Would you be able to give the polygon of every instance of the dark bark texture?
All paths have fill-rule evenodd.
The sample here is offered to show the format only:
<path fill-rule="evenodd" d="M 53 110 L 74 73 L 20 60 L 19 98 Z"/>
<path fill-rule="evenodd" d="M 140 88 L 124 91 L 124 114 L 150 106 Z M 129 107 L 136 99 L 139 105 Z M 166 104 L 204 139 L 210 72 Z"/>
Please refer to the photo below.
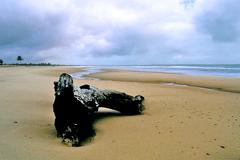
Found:
<path fill-rule="evenodd" d="M 141 114 L 144 108 L 143 103 L 144 97 L 140 95 L 134 96 L 129 95 L 125 93 L 112 90 L 102 90 L 87 84 L 83 85 L 79 87 L 74 87 L 73 80 L 71 76 L 65 73 L 60 75 L 59 81 L 54 82 L 55 96 L 55 100 L 53 105 L 53 109 L 55 116 L 55 127 L 57 131 L 57 135 L 62 138 L 63 142 L 67 142 L 74 146 L 80 146 L 82 141 L 83 141 L 90 137 L 93 137 L 95 134 L 94 127 L 93 129 L 94 114 L 98 111 L 99 107 L 104 107 L 116 110 L 125 115 L 130 115 Z"/>

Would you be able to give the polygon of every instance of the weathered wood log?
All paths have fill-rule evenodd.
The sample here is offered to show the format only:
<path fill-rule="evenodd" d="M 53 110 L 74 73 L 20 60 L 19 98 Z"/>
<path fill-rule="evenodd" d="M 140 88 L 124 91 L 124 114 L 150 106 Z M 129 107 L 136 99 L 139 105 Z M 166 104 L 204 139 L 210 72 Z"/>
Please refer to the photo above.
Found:
<path fill-rule="evenodd" d="M 93 114 L 97 112 L 100 107 L 104 107 L 116 110 L 124 114 L 130 115 L 137 114 L 141 114 L 144 108 L 143 103 L 145 97 L 138 95 L 134 97 L 125 93 L 120 92 L 112 90 L 102 90 L 92 86 L 86 84 L 79 87 L 74 87 L 73 80 L 71 76 L 65 73 L 62 73 L 58 82 L 54 82 L 55 96 L 55 100 L 53 105 L 53 109 L 55 116 L 55 127 L 57 131 L 58 136 L 61 137 L 64 141 L 68 141 L 74 146 L 80 146 L 82 141 L 96 134 L 93 128 Z"/>

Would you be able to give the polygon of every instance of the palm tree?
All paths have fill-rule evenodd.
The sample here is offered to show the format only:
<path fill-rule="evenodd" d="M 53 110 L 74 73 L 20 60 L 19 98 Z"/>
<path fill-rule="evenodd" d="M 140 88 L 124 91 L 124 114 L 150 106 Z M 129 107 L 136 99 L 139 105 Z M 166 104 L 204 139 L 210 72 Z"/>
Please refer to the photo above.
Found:
<path fill-rule="evenodd" d="M 21 61 L 23 61 L 23 58 L 21 56 L 17 56 L 17 62 L 18 60 L 21 64 Z"/>
<path fill-rule="evenodd" d="M 4 60 L 0 59 L 0 65 L 3 65 L 3 61 Z"/>

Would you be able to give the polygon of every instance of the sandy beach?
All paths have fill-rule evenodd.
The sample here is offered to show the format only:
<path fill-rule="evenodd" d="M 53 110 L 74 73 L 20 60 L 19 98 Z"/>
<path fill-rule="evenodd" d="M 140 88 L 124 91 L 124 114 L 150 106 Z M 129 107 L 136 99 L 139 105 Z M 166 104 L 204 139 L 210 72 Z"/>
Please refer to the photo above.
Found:
<path fill-rule="evenodd" d="M 121 71 L 116 71 L 110 70 L 102 73 L 98 73 L 91 76 L 102 80 L 74 80 L 75 85 L 81 85 L 86 83 L 101 88 L 112 89 L 122 91 L 134 95 L 141 94 L 146 97 L 144 115 L 130 116 L 122 116 L 117 112 L 101 109 L 98 115 L 95 123 L 96 135 L 92 141 L 81 147 L 70 147 L 61 143 L 61 142 L 56 136 L 56 132 L 54 126 L 54 115 L 52 109 L 54 98 L 53 82 L 57 80 L 59 75 L 63 72 L 72 73 L 81 71 L 81 68 L 77 68 L 56 66 L 57 67 L 0 67 L 0 140 L 0 160 L 88 160 L 180 160 L 200 160 L 209 159 L 213 160 L 228 159 L 236 160 L 240 159 L 240 78 L 201 77 L 161 73 L 152 73 Z"/>

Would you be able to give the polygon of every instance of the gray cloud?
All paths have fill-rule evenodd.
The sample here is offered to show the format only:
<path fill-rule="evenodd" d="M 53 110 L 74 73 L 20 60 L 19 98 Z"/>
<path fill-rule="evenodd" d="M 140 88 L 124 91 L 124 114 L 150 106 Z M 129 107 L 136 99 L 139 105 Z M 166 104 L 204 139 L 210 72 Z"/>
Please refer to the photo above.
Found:
<path fill-rule="evenodd" d="M 11 0 L 7 1 L 3 0 L 0 7 L 0 36 L 1 34 L 0 41 L 0 48 L 23 48 L 36 50 L 43 49 L 51 48 L 52 47 L 66 45 L 70 43 L 74 36 L 67 34 L 64 27 L 66 23 L 67 15 L 64 15 L 64 13 L 52 13 L 44 12 L 44 10 L 35 10 L 35 8 L 32 8 L 26 4 L 19 2 Z"/>
<path fill-rule="evenodd" d="M 8 62 L 14 62 L 17 55 L 22 55 L 27 62 L 47 62 L 69 64 L 147 64 L 174 63 L 240 63 L 240 58 L 237 52 L 240 48 L 239 41 L 239 24 L 240 20 L 237 15 L 239 14 L 238 8 L 240 7 L 237 0 L 214 0 L 210 2 L 206 0 L 175 0 L 167 1 L 151 0 L 147 1 L 143 0 L 122 1 L 118 0 L 104 0 L 100 2 L 95 0 L 84 1 L 68 0 L 64 0 L 60 1 L 56 0 L 49 1 L 39 0 L 34 1 L 28 0 L 17 1 L 13 0 L 2 0 L 0 7 L 0 58 L 4 59 Z"/>
<path fill-rule="evenodd" d="M 239 37 L 240 27 L 240 17 L 238 16 L 240 13 L 240 2 L 239 4 L 237 0 L 219 0 L 214 3 L 214 6 L 204 8 L 198 16 L 196 17 L 195 22 L 199 31 L 204 33 L 210 35 L 211 37 L 214 41 L 225 42 L 230 42 L 237 41 Z"/>

